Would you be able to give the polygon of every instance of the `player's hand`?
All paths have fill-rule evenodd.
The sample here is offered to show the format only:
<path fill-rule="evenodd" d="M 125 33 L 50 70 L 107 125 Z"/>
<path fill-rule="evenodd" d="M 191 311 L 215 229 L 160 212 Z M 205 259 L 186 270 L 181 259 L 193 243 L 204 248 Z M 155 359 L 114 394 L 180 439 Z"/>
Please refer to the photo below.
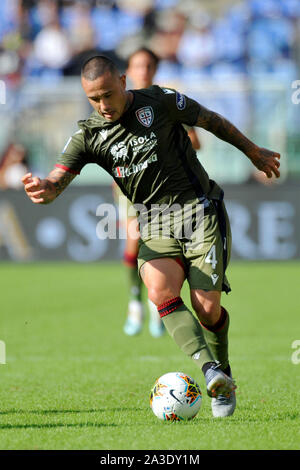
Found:
<path fill-rule="evenodd" d="M 25 191 L 32 202 L 37 204 L 40 203 L 44 203 L 44 199 L 45 198 L 41 197 L 45 192 L 45 190 L 42 186 L 40 177 L 32 177 L 32 173 L 27 173 L 22 177 L 21 181 L 23 182 Z"/>
<path fill-rule="evenodd" d="M 280 154 L 261 147 L 257 147 L 250 155 L 248 155 L 252 162 L 259 170 L 264 172 L 269 179 L 274 175 L 278 178 L 280 177 L 280 173 L 279 169 L 280 165 L 279 158 L 280 160 Z"/>

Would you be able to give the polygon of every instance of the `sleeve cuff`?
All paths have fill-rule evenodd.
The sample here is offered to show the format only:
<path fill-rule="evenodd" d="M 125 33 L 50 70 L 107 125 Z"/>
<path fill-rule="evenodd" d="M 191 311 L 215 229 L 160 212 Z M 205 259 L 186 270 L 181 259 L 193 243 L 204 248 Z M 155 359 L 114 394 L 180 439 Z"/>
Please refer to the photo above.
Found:
<path fill-rule="evenodd" d="M 62 169 L 70 173 L 75 175 L 79 175 L 80 173 L 81 172 L 72 169 L 64 165 L 60 164 L 56 164 L 55 167 Z"/>

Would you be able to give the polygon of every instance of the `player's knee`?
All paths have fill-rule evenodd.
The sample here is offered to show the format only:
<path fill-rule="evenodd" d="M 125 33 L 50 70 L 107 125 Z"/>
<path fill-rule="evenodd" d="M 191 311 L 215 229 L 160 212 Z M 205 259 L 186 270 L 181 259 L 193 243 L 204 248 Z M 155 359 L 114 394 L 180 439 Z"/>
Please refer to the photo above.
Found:
<path fill-rule="evenodd" d="M 157 286 L 153 286 L 149 288 L 148 289 L 148 298 L 157 306 L 177 296 L 173 293 L 170 289 Z"/>

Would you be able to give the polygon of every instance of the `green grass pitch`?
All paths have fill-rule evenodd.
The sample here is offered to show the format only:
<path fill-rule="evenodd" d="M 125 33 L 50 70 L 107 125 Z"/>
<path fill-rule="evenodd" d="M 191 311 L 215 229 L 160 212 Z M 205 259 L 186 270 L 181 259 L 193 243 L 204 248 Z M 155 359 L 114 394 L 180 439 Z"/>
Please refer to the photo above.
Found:
<path fill-rule="evenodd" d="M 0 365 L 0 449 L 87 449 L 110 450 L 117 449 L 140 450 L 263 449 L 300 449 L 300 364 L 292 363 L 292 342 L 300 339 L 299 316 L 300 309 L 299 290 L 300 263 L 232 263 L 228 271 L 233 291 L 223 298 L 223 305 L 231 312 L 230 350 L 232 370 L 237 382 L 237 408 L 234 416 L 224 419 L 212 419 L 209 398 L 205 393 L 204 378 L 193 362 L 183 354 L 168 336 L 154 340 L 149 334 L 147 317 L 144 331 L 138 336 L 130 339 L 122 333 L 126 308 L 126 280 L 124 271 L 120 263 L 104 263 L 84 265 L 56 263 L 27 265 L 2 264 L 0 268 L 1 284 L 1 318 L 0 339 L 6 343 L 7 364 Z M 156 378 L 164 373 L 177 370 L 183 371 L 195 378 L 203 391 L 202 409 L 194 420 L 187 422 L 160 422 L 149 408 L 149 392 Z M 183 296 L 189 305 L 188 291 L 185 286 Z"/>

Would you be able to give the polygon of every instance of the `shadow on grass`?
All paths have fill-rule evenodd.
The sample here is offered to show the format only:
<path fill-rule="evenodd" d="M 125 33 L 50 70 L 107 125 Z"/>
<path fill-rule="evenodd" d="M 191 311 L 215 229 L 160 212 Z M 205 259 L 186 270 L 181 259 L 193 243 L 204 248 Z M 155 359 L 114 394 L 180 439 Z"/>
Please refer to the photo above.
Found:
<path fill-rule="evenodd" d="M 84 423 L 58 423 L 36 424 L 0 424 L 0 430 L 15 429 L 40 429 L 63 428 L 71 428 L 80 427 L 78 428 L 89 427 L 99 428 L 106 427 L 116 427 L 119 425 L 112 423 L 108 424 L 104 423 L 91 423 L 88 422 Z"/>
<path fill-rule="evenodd" d="M 50 409 L 46 410 L 40 409 L 36 409 L 32 410 L 28 409 L 14 409 L 4 410 L 0 411 L 0 415 L 21 414 L 35 414 L 40 415 L 63 414 L 68 414 L 91 413 L 115 412 L 131 412 L 133 411 L 140 412 L 144 410 L 142 408 L 132 407 L 119 407 L 115 408 L 108 408 L 86 409 Z"/>
<path fill-rule="evenodd" d="M 30 410 L 22 409 L 13 409 L 0 411 L 0 415 L 38 415 L 42 416 L 57 415 L 69 415 L 89 413 L 120 412 L 125 412 L 127 413 L 131 411 L 141 412 L 143 408 L 129 407 L 116 407 L 118 408 L 102 409 L 67 409 L 63 410 L 55 409 L 45 409 L 47 410 L 39 409 Z M 61 428 L 92 427 L 96 428 L 111 427 L 118 427 L 120 424 L 110 423 L 97 423 L 93 422 L 71 423 L 65 423 L 59 422 L 57 423 L 47 423 L 41 424 L 37 423 L 15 424 L 6 423 L 0 424 L 0 430 L 17 429 L 42 429 Z"/>

